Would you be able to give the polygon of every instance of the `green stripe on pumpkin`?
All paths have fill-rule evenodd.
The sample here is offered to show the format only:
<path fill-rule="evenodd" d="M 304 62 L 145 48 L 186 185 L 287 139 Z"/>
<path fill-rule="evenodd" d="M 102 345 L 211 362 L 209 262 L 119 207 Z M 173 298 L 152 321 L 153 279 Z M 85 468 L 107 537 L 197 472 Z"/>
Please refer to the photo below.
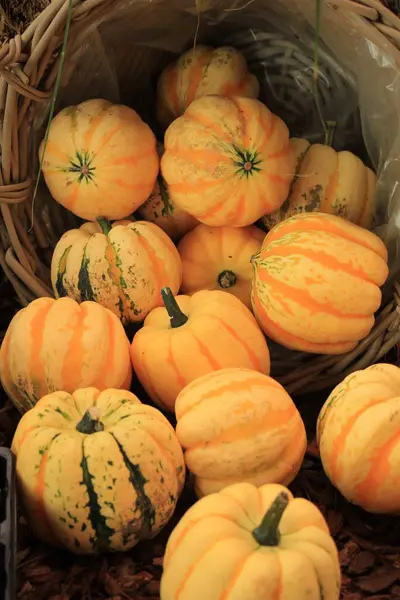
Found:
<path fill-rule="evenodd" d="M 55 290 L 59 298 L 68 296 L 68 294 L 63 281 L 67 266 L 67 259 L 70 251 L 73 245 L 69 245 L 64 251 L 59 261 L 57 269 L 57 278 L 55 284 Z"/>
<path fill-rule="evenodd" d="M 90 282 L 90 277 L 88 269 L 89 265 L 89 259 L 86 255 L 87 246 L 89 242 L 87 242 L 84 248 L 81 265 L 78 276 L 78 289 L 80 293 L 81 301 L 96 301 L 96 297 Z"/>
<path fill-rule="evenodd" d="M 137 495 L 136 504 L 136 508 L 141 514 L 143 521 L 143 528 L 150 534 L 156 521 L 156 512 L 150 499 L 145 492 L 145 485 L 148 481 L 142 474 L 140 466 L 131 462 L 124 449 L 114 434 L 110 433 L 110 434 L 114 439 L 120 451 L 129 474 L 129 479 L 134 488 Z"/>

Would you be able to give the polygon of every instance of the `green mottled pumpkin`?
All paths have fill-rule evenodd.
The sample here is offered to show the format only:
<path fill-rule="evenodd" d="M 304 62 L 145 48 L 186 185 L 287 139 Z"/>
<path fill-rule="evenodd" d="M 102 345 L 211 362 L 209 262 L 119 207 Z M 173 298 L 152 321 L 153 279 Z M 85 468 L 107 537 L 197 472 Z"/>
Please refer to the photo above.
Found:
<path fill-rule="evenodd" d="M 67 231 L 58 242 L 53 253 L 51 268 L 51 276 L 54 293 L 57 298 L 67 296 L 79 302 L 87 300 L 95 301 L 113 312 L 124 324 L 142 321 L 152 309 L 163 305 L 160 293 L 162 287 L 167 286 L 177 293 L 181 284 L 182 268 L 178 252 L 168 235 L 157 225 L 144 221 L 130 222 L 126 220 L 115 223 L 111 226 L 107 220 L 98 219 L 103 231 L 98 231 L 98 224 L 84 224 L 81 228 Z"/>
<path fill-rule="evenodd" d="M 139 540 L 153 538 L 170 519 L 184 484 L 185 468 L 182 451 L 172 426 L 157 409 L 143 404 L 131 393 L 123 390 L 109 389 L 102 391 L 92 387 L 78 390 L 71 395 L 65 392 L 55 392 L 43 397 L 36 406 L 24 415 L 18 425 L 12 444 L 12 451 L 16 455 L 17 477 L 21 499 L 34 532 L 39 538 L 48 543 L 80 554 L 97 552 L 130 550 Z"/>

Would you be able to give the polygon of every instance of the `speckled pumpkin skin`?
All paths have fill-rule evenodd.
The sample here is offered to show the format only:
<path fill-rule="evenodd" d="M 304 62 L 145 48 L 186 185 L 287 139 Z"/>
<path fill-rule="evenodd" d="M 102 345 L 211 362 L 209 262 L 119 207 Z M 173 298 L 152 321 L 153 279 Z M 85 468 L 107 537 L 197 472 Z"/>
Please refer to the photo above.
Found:
<path fill-rule="evenodd" d="M 145 221 L 127 222 L 123 225 L 116 223 L 107 234 L 101 233 L 92 233 L 95 227 L 91 225 L 68 231 L 62 236 L 55 248 L 52 259 L 51 272 L 53 288 L 56 297 L 68 296 L 79 302 L 86 300 L 93 300 L 112 311 L 124 324 L 142 321 L 154 307 L 162 305 L 160 291 L 163 286 L 168 286 L 177 294 L 181 283 L 181 261 L 175 246 L 165 232 L 156 225 Z"/>
<path fill-rule="evenodd" d="M 258 486 L 268 483 L 281 483 L 287 486 L 298 473 L 305 453 L 307 440 L 304 424 L 294 403 L 282 386 L 270 377 L 249 369 L 223 369 L 200 377 L 185 387 L 177 397 L 175 408 L 177 421 L 176 434 L 185 452 L 185 461 L 188 468 L 195 476 L 196 493 L 201 496 L 216 492 L 234 483 L 248 482 Z"/>
<path fill-rule="evenodd" d="M 288 489 L 276 484 L 267 484 L 258 488 L 245 482 L 227 487 L 221 492 L 203 498 L 188 510 L 173 531 L 167 543 L 163 566 L 160 595 L 161 600 L 296 600 L 339 600 L 341 578 L 338 552 L 324 517 L 316 506 L 304 498 L 294 498 Z M 259 525 L 277 497 L 282 492 L 288 495 L 290 501 L 279 524 L 280 540 L 276 546 L 259 546 L 252 533 Z"/>
<path fill-rule="evenodd" d="M 374 197 L 376 182 L 376 176 L 374 172 L 363 164 L 359 158 L 350 152 L 346 151 L 337 152 L 329 146 L 318 144 L 310 145 L 308 141 L 300 138 L 292 138 L 290 142 L 297 159 L 296 173 L 291 186 L 288 196 L 279 211 L 265 216 L 262 221 L 266 227 L 271 228 L 279 222 L 297 214 L 308 212 L 319 212 L 338 215 L 368 230 L 372 227 L 374 208 Z"/>
<path fill-rule="evenodd" d="M 197 45 L 182 54 L 178 60 L 167 67 L 160 76 L 157 88 L 157 114 L 160 125 L 166 128 L 173 120 L 182 115 L 192 101 L 206 95 L 237 96 L 257 98 L 259 91 L 259 85 L 255 76 L 249 73 L 246 62 L 241 53 L 234 48 L 228 47 L 213 48 L 201 45 Z"/>
<path fill-rule="evenodd" d="M 374 315 L 381 303 L 381 287 L 388 277 L 387 250 L 382 241 L 374 234 L 339 217 L 322 213 L 308 213 L 292 217 L 278 224 L 267 234 L 260 251 L 253 259 L 254 275 L 252 286 L 252 303 L 255 316 L 266 335 L 287 348 L 313 353 L 330 354 L 341 354 L 354 348 L 371 330 L 375 320 Z"/>
<path fill-rule="evenodd" d="M 172 202 L 179 208 L 187 212 L 206 225 L 240 227 L 251 225 L 263 216 L 280 208 L 287 196 L 295 168 L 295 156 L 289 142 L 289 132 L 283 121 L 258 100 L 240 97 L 205 96 L 191 103 L 185 113 L 171 124 L 166 132 L 164 141 L 165 151 L 161 161 L 161 170 L 168 187 Z"/>
<path fill-rule="evenodd" d="M 400 375 L 400 368 L 389 364 L 378 364 L 351 374 L 333 390 L 320 412 L 317 424 L 317 440 L 324 470 L 331 481 L 348 500 L 373 513 L 400 513 Z"/>
<path fill-rule="evenodd" d="M 51 392 L 61 390 L 71 393 L 81 387 L 94 386 L 100 389 L 113 388 L 130 389 L 132 371 L 129 353 L 129 341 L 121 323 L 113 313 L 94 302 L 84 302 L 80 304 L 69 298 L 54 299 L 43 297 L 32 302 L 15 315 L 8 328 L 0 349 L 0 378 L 5 391 L 19 411 L 23 413 L 33 407 L 41 397 Z"/>
<path fill-rule="evenodd" d="M 34 531 L 39 538 L 50 544 L 63 547 L 75 553 L 94 553 L 104 551 L 127 551 L 139 541 L 154 537 L 171 517 L 184 484 L 185 470 L 182 451 L 171 425 L 158 410 L 143 404 L 130 392 L 110 388 L 101 392 L 96 387 L 76 390 L 72 395 L 62 392 L 56 392 L 42 398 L 33 409 L 24 415 L 17 428 L 11 448 L 17 459 L 17 477 L 21 498 Z M 104 430 L 88 434 L 82 433 L 75 428 L 89 407 L 97 409 Z"/>

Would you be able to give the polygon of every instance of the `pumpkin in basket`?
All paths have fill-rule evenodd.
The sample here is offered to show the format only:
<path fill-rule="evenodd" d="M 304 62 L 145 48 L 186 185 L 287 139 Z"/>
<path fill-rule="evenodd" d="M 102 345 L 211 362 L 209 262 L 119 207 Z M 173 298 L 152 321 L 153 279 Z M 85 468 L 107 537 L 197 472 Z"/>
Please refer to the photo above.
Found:
<path fill-rule="evenodd" d="M 400 513 L 400 436 L 400 368 L 390 364 L 377 364 L 348 375 L 332 392 L 320 412 L 317 424 L 317 440 L 324 470 L 331 481 L 348 500 L 373 513 Z"/>
<path fill-rule="evenodd" d="M 204 96 L 191 104 L 184 114 L 171 124 L 165 135 L 165 151 L 161 161 L 162 172 L 169 189 L 170 196 L 173 203 L 207 225 L 243 227 L 252 224 L 263 215 L 278 210 L 287 196 L 295 167 L 295 156 L 289 142 L 289 134 L 286 125 L 263 104 L 255 99 L 234 97 Z"/>
<path fill-rule="evenodd" d="M 42 169 L 45 180 L 51 194 L 56 201 L 76 215 L 89 221 L 101 217 L 113 220 L 125 218 L 139 207 L 149 196 L 154 186 L 159 168 L 159 158 L 157 153 L 155 135 L 134 110 L 126 106 L 116 105 L 101 99 L 93 99 L 60 111 L 52 120 L 47 143 L 43 140 L 39 149 L 39 159 L 43 159 Z"/>
<path fill-rule="evenodd" d="M 202 498 L 187 511 L 169 537 L 164 558 L 160 594 L 161 600 L 287 600 L 339 600 L 341 579 L 338 551 L 323 515 L 314 504 L 303 498 L 294 498 L 290 491 L 281 485 L 267 484 L 258 488 L 248 483 L 230 485 L 221 492 Z"/>
<path fill-rule="evenodd" d="M 213 48 L 201 45 L 197 45 L 181 55 L 177 61 L 169 65 L 162 73 L 158 81 L 157 90 L 157 115 L 160 125 L 165 128 L 174 120 L 183 114 L 192 101 L 206 95 L 237 96 L 257 98 L 259 91 L 259 85 L 256 77 L 248 71 L 246 62 L 242 54 L 234 48 L 230 47 Z"/>
<path fill-rule="evenodd" d="M 102 551 L 124 551 L 130 549 L 140 540 L 154 537 L 167 522 L 173 513 L 184 483 L 185 469 L 182 451 L 171 425 L 157 409 L 143 404 L 130 392 L 108 388 L 101 392 L 95 388 L 77 389 L 72 395 L 61 390 L 43 397 L 34 408 L 24 415 L 17 428 L 12 444 L 12 450 L 16 456 L 17 479 L 22 500 L 33 529 L 37 536 L 49 544 L 64 547 L 75 553 L 92 553 Z"/>
<path fill-rule="evenodd" d="M 239 367 L 250 368 L 269 375 L 270 367 L 270 358 L 267 343 L 251 312 L 235 296 L 219 291 L 199 291 L 190 296 L 182 295 L 175 298 L 170 289 L 166 288 L 161 291 L 166 308 L 156 308 L 146 317 L 143 328 L 135 334 L 131 347 L 131 358 L 135 373 L 151 399 L 160 407 L 170 411 L 174 411 L 176 397 L 187 384 L 200 376 L 225 367 Z"/>
<path fill-rule="evenodd" d="M 175 293 L 179 290 L 181 279 L 181 263 L 178 252 L 171 240 L 157 225 L 144 221 L 138 221 L 112 227 L 108 221 L 99 220 L 104 232 L 95 234 L 92 224 L 85 228 L 70 230 L 63 235 L 57 244 L 52 257 L 51 274 L 54 292 L 57 297 L 68 296 L 79 302 L 86 300 L 93 300 L 112 311 L 125 324 L 132 322 L 140 322 L 154 307 L 162 305 L 160 288 L 168 284 Z"/>
<path fill-rule="evenodd" d="M 265 216 L 261 222 L 270 229 L 277 223 L 296 214 L 315 211 L 338 215 L 360 226 L 368 229 L 372 228 L 376 175 L 371 169 L 367 168 L 359 158 L 350 152 L 345 151 L 337 152 L 329 146 L 318 144 L 310 145 L 307 140 L 294 138 L 290 140 L 297 159 L 296 173 L 291 186 L 289 194 L 279 211 Z"/>
<path fill-rule="evenodd" d="M 185 235 L 179 244 L 178 249 L 182 263 L 182 280 L 181 291 L 185 294 L 191 294 L 202 289 L 226 291 L 236 296 L 251 310 L 251 282 L 253 274 L 253 270 L 250 259 L 260 248 L 265 236 L 265 232 L 254 226 L 250 226 L 242 228 L 224 227 L 212 227 L 201 224 Z"/>
<path fill-rule="evenodd" d="M 387 250 L 384 244 L 376 235 L 337 216 L 320 213 L 304 213 L 290 218 L 278 224 L 268 233 L 259 252 L 253 257 L 254 273 L 252 288 L 252 303 L 254 312 L 265 334 L 278 343 L 288 348 L 312 353 L 339 354 L 352 350 L 370 331 L 374 324 L 374 314 L 381 304 L 381 287 L 388 277 Z"/>
<path fill-rule="evenodd" d="M 80 387 L 95 386 L 100 389 L 113 388 L 130 389 L 132 370 L 129 354 L 129 341 L 120 322 L 113 313 L 94 302 L 84 302 L 80 305 L 70 298 L 55 299 L 43 297 L 35 300 L 16 314 L 10 323 L 0 348 L 0 378 L 4 389 L 18 410 L 22 413 L 32 408 L 41 397 L 53 391 L 61 390 L 72 392 Z"/>
<path fill-rule="evenodd" d="M 194 475 L 197 496 L 202 496 L 218 491 L 233 483 L 248 482 L 258 486 L 268 483 L 281 483 L 287 486 L 298 474 L 305 452 L 307 442 L 305 428 L 298 410 L 290 397 L 280 384 L 266 375 L 249 369 L 227 368 L 200 377 L 185 387 L 177 397 L 175 408 L 177 421 L 176 434 L 185 452 L 185 461 L 188 468 Z"/>

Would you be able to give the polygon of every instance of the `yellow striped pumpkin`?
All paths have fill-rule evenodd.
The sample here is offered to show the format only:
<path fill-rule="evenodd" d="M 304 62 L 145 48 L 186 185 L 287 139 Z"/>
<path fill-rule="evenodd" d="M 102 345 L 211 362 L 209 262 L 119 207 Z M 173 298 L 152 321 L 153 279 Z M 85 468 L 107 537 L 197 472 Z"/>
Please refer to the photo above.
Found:
<path fill-rule="evenodd" d="M 168 236 L 157 226 L 149 222 L 139 221 L 121 225 L 117 222 L 113 227 L 106 220 L 99 220 L 104 231 L 97 234 L 95 225 L 89 224 L 65 233 L 57 244 L 52 257 L 51 274 L 53 289 L 56 297 L 68 296 L 79 302 L 93 300 L 112 311 L 124 324 L 142 321 L 153 308 L 162 305 L 160 291 L 163 286 L 169 286 L 177 294 L 181 283 L 181 261 L 177 250 Z"/>
<path fill-rule="evenodd" d="M 181 55 L 177 61 L 169 65 L 162 73 L 158 81 L 157 90 L 157 114 L 160 125 L 167 128 L 170 123 L 182 114 L 192 101 L 205 95 L 237 96 L 257 98 L 259 91 L 259 85 L 256 77 L 249 73 L 245 59 L 239 51 L 231 47 L 214 48 L 202 45 L 197 45 Z"/>
<path fill-rule="evenodd" d="M 389 364 L 377 364 L 349 375 L 332 391 L 320 412 L 317 424 L 317 440 L 324 470 L 331 481 L 348 500 L 373 513 L 400 513 L 400 368 Z"/>
<path fill-rule="evenodd" d="M 166 132 L 164 141 L 165 151 L 161 160 L 161 169 L 173 203 L 207 225 L 241 227 L 252 224 L 266 214 L 278 210 L 287 196 L 295 167 L 295 156 L 289 142 L 289 132 L 284 122 L 256 99 L 237 97 L 205 96 L 191 103 L 183 116 L 174 121 Z"/>
<path fill-rule="evenodd" d="M 130 389 L 132 370 L 129 355 L 129 342 L 122 325 L 112 312 L 93 302 L 84 302 L 80 305 L 70 298 L 55 299 L 43 297 L 32 302 L 15 315 L 8 328 L 0 349 L 0 380 L 6 392 L 18 410 L 22 413 L 32 408 L 41 397 L 51 392 L 61 390 L 71 393 L 80 387 L 95 386 L 100 389 L 113 388 Z"/>
<path fill-rule="evenodd" d="M 287 486 L 298 473 L 305 453 L 307 440 L 304 424 L 294 403 L 282 386 L 270 377 L 252 370 L 228 368 L 210 373 L 195 380 L 185 387 L 177 397 L 175 408 L 177 421 L 176 432 L 178 439 L 184 450 L 186 466 L 195 476 L 196 493 L 199 497 L 219 491 L 232 483 L 247 482 L 259 486 L 269 483 L 281 483 Z"/>
<path fill-rule="evenodd" d="M 376 174 L 370 169 L 356 156 L 350 152 L 346 151 L 337 152 L 329 146 L 318 144 L 310 145 L 307 140 L 299 138 L 292 138 L 290 142 L 297 158 L 297 166 L 289 194 L 279 211 L 263 217 L 262 222 L 266 227 L 271 228 L 280 221 L 300 213 L 316 211 L 340 216 L 360 226 L 368 229 L 372 228 Z"/>
<path fill-rule="evenodd" d="M 253 257 L 254 273 L 252 288 L 252 302 L 254 313 L 265 334 L 287 348 L 315 353 L 340 354 L 353 349 L 370 331 L 374 324 L 374 314 L 381 304 L 381 287 L 388 277 L 387 250 L 384 244 L 376 235 L 337 216 L 320 213 L 305 213 L 288 219 L 275 226 L 266 237 L 260 251 Z"/>
<path fill-rule="evenodd" d="M 64 547 L 75 553 L 91 553 L 106 551 L 127 551 L 139 541 L 154 537 L 168 521 L 173 513 L 184 483 L 185 469 L 182 451 L 171 425 L 157 409 L 144 405 L 130 392 L 113 389 L 86 388 L 77 390 L 71 395 L 62 390 L 43 397 L 34 408 L 24 415 L 17 428 L 12 444 L 12 451 L 16 455 L 17 477 L 21 498 L 35 534 L 49 544 Z"/>
<path fill-rule="evenodd" d="M 39 159 L 44 155 L 42 169 L 45 180 L 51 194 L 56 201 L 82 219 L 91 220 L 101 217 L 113 220 L 125 218 L 139 207 L 149 196 L 154 186 L 159 168 L 159 159 L 156 147 L 156 138 L 148 126 L 133 109 L 120 105 L 114 105 L 103 99 L 91 99 L 80 104 L 63 109 L 52 120 L 47 143 L 43 140 L 39 149 Z"/>
<path fill-rule="evenodd" d="M 270 356 L 266 341 L 251 312 L 235 296 L 219 291 L 198 291 L 191 296 L 181 295 L 175 298 L 169 288 L 163 288 L 162 293 L 166 308 L 156 308 L 146 317 L 143 328 L 135 334 L 131 347 L 131 358 L 135 373 L 150 397 L 158 406 L 170 411 L 174 411 L 176 397 L 187 384 L 202 375 L 226 367 L 238 367 L 251 368 L 266 374 L 270 372 Z"/>
<path fill-rule="evenodd" d="M 260 248 L 266 233 L 257 227 L 251 226 L 241 228 L 225 227 L 211 227 L 201 224 L 185 235 L 178 245 L 178 249 L 182 263 L 182 278 L 181 293 L 190 295 L 202 289 L 226 291 L 236 296 L 251 310 L 251 285 L 253 270 L 250 259 Z"/>

